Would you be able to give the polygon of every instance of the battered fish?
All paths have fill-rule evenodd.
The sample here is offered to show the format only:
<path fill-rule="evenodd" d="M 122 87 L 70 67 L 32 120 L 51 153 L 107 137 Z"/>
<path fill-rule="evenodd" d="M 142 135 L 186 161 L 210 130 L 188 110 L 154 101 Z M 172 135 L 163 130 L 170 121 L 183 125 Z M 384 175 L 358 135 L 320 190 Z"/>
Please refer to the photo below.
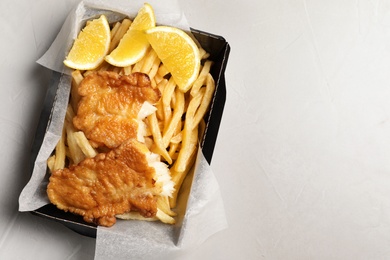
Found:
<path fill-rule="evenodd" d="M 152 88 L 148 75 L 141 73 L 134 73 L 130 75 L 119 75 L 118 73 L 106 71 L 92 73 L 85 77 L 79 86 L 78 92 L 81 97 L 78 105 L 77 114 L 73 119 L 73 123 L 76 128 L 83 131 L 90 142 L 95 148 L 100 147 L 116 148 L 127 139 L 137 137 L 137 132 L 138 124 L 136 119 L 142 104 L 146 101 L 153 105 L 159 100 L 161 95 L 158 89 Z"/>
<path fill-rule="evenodd" d="M 156 195 L 160 194 L 162 186 L 156 185 L 155 176 L 155 168 L 149 166 L 147 155 L 149 152 L 148 148 L 143 144 L 134 139 L 129 139 L 120 146 L 107 153 L 100 153 L 96 157 L 86 159 L 77 165 L 73 165 L 68 168 L 53 171 L 47 189 L 47 193 L 50 201 L 60 209 L 81 215 L 85 221 L 108 227 L 113 225 L 116 221 L 115 215 L 125 213 L 131 211 L 138 211 L 143 217 L 154 217 L 157 212 Z"/>

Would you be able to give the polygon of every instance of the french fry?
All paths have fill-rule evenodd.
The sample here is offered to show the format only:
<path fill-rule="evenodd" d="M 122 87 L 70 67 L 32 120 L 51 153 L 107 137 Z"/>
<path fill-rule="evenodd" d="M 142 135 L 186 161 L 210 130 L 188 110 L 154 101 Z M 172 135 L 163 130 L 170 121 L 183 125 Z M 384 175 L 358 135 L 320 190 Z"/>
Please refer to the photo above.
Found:
<path fill-rule="evenodd" d="M 200 141 L 203 137 L 205 133 L 206 128 L 206 124 L 204 120 L 202 119 L 199 124 L 198 127 L 198 138 Z"/>
<path fill-rule="evenodd" d="M 156 113 L 159 120 L 164 120 L 164 108 L 163 103 L 161 98 L 156 105 L 155 105 L 157 109 Z M 160 81 L 160 82 L 157 86 L 161 93 L 163 93 L 166 86 L 168 84 L 168 80 L 166 79 L 164 79 Z"/>
<path fill-rule="evenodd" d="M 196 127 L 200 122 L 204 117 L 211 103 L 215 89 L 215 83 L 213 77 L 209 73 L 206 78 L 206 86 L 204 95 L 199 108 L 198 109 L 194 117 L 193 123 Z"/>
<path fill-rule="evenodd" d="M 74 137 L 75 138 L 78 145 L 85 155 L 86 157 L 91 158 L 96 156 L 97 154 L 96 150 L 91 146 L 88 140 L 85 135 L 82 131 L 78 131 L 78 132 L 73 133 Z"/>
<path fill-rule="evenodd" d="M 157 86 L 163 79 L 164 81 L 164 78 L 159 75 L 160 74 L 156 73 L 153 79 L 156 83 Z M 159 67 L 160 69 L 160 66 Z M 158 70 L 157 71 L 158 73 Z"/>
<path fill-rule="evenodd" d="M 143 64 L 141 70 L 140 68 L 140 72 L 144 73 L 149 75 L 150 79 L 151 78 L 153 77 L 150 77 L 149 72 L 150 72 L 155 62 L 155 60 L 159 60 L 158 59 L 156 52 L 151 48 L 150 48 L 146 55 L 145 55 Z"/>
<path fill-rule="evenodd" d="M 126 75 L 130 75 L 132 70 L 132 66 L 130 65 L 131 66 L 124 67 L 123 70 L 123 74 Z"/>
<path fill-rule="evenodd" d="M 79 70 L 74 70 L 76 71 L 73 71 L 71 75 L 72 75 L 71 92 L 71 97 L 70 102 L 73 109 L 73 111 L 77 111 L 77 105 L 80 99 L 80 95 L 78 93 L 78 85 L 80 84 L 84 77 L 83 76 Z"/>
<path fill-rule="evenodd" d="M 206 60 L 210 57 L 210 53 L 209 53 L 201 47 L 200 46 L 199 51 L 201 59 L 202 60 Z"/>
<path fill-rule="evenodd" d="M 170 164 L 172 163 L 172 160 L 164 146 L 163 141 L 161 135 L 160 127 L 159 127 L 157 118 L 156 113 L 153 113 L 153 114 L 147 117 L 149 124 L 149 126 L 152 132 L 153 138 L 154 139 L 156 152 L 159 154 Z"/>
<path fill-rule="evenodd" d="M 85 159 L 85 156 L 82 151 L 77 144 L 77 143 L 73 135 L 76 130 L 75 129 L 72 122 L 74 116 L 74 112 L 71 105 L 68 105 L 65 118 L 64 127 L 66 134 L 67 153 L 66 156 L 71 160 L 70 164 L 76 164 Z"/>
<path fill-rule="evenodd" d="M 176 212 L 172 211 L 170 207 L 169 200 L 170 199 L 166 196 L 159 196 L 157 199 L 157 205 L 158 209 L 159 209 L 166 214 L 172 217 L 177 215 Z"/>
<path fill-rule="evenodd" d="M 67 135 L 67 142 L 69 150 L 69 156 L 72 162 L 72 164 L 77 164 L 86 158 L 85 154 L 84 154 L 77 143 L 77 141 L 74 136 L 75 130 L 73 126 L 67 122 L 65 122 L 65 127 Z"/>
<path fill-rule="evenodd" d="M 73 127 L 73 118 L 75 115 L 74 111 L 71 105 L 68 105 L 65 116 L 65 122 L 66 122 L 72 125 Z"/>
<path fill-rule="evenodd" d="M 168 146 L 171 141 L 173 135 L 181 119 L 184 112 L 185 101 L 184 100 L 184 93 L 182 92 L 178 89 L 177 88 L 175 92 L 176 100 L 174 109 L 173 114 L 170 120 L 166 125 L 165 130 L 164 128 L 163 138 L 164 148 L 168 147 Z"/>
<path fill-rule="evenodd" d="M 113 36 L 111 39 L 110 47 L 109 48 L 109 52 L 110 52 L 115 49 L 118 45 L 120 41 L 124 35 L 126 33 L 132 22 L 128 19 L 124 19 L 120 24 L 118 28 L 115 28 L 115 25 L 112 31 Z"/>
<path fill-rule="evenodd" d="M 179 144 L 182 140 L 183 139 L 182 136 L 182 132 L 177 133 L 175 136 L 172 137 L 170 141 L 172 145 L 173 144 Z"/>
<path fill-rule="evenodd" d="M 184 127 L 183 134 L 182 147 L 179 153 L 179 155 L 175 163 L 174 168 L 176 172 L 184 172 L 188 166 L 188 162 L 192 154 L 197 147 L 197 128 L 194 122 L 194 118 L 196 110 L 199 106 L 205 91 L 202 89 L 196 97 L 192 98 L 187 109 Z M 193 137 L 196 133 L 196 138 Z"/>
<path fill-rule="evenodd" d="M 156 85 L 160 82 L 160 79 L 158 80 L 155 78 L 157 74 L 157 72 L 161 63 L 161 61 L 158 57 L 157 55 L 156 58 L 155 58 L 151 68 L 148 74 L 149 76 L 152 80 L 152 82 L 154 81 Z M 153 87 L 155 87 L 154 85 Z"/>
<path fill-rule="evenodd" d="M 66 153 L 65 142 L 65 137 L 66 133 L 65 129 L 63 129 L 62 134 L 59 141 L 56 146 L 55 151 L 55 159 L 52 169 L 53 167 L 53 170 L 63 169 L 65 166 Z"/>
<path fill-rule="evenodd" d="M 76 85 L 77 87 L 80 84 L 84 77 L 83 76 L 79 70 L 76 70 L 72 72 L 72 78 L 74 82 Z M 74 98 L 73 96 L 72 98 Z"/>
<path fill-rule="evenodd" d="M 168 224 L 175 224 L 175 219 L 171 216 L 167 214 L 158 208 L 157 210 L 156 217 L 162 222 Z"/>
<path fill-rule="evenodd" d="M 175 134 L 175 136 L 170 139 L 169 150 L 168 152 L 171 157 L 175 162 L 177 158 L 177 152 L 180 146 L 181 140 L 182 140 L 181 129 L 182 122 L 180 120 L 176 127 Z"/>
<path fill-rule="evenodd" d="M 199 49 L 199 54 L 201 58 L 202 59 L 206 59 L 203 57 L 205 57 L 207 53 L 201 46 Z"/>
<path fill-rule="evenodd" d="M 164 125 L 166 129 L 166 127 L 171 119 L 172 110 L 170 106 L 171 101 L 173 93 L 174 93 L 176 85 L 172 77 L 168 82 L 168 84 L 166 85 L 162 94 L 163 113 L 164 115 Z"/>
<path fill-rule="evenodd" d="M 170 73 L 166 68 L 164 65 L 161 65 L 158 70 L 157 74 L 162 77 L 164 77 Z"/>
<path fill-rule="evenodd" d="M 112 40 L 120 27 L 122 23 L 120 22 L 116 22 L 112 28 L 111 31 L 111 38 Z M 111 39 L 111 43 L 112 45 L 112 41 Z"/>
<path fill-rule="evenodd" d="M 168 80 L 167 79 L 163 79 L 158 83 L 157 87 L 161 93 L 163 93 L 165 88 L 168 83 Z M 161 98 L 160 101 L 162 102 Z"/>
<path fill-rule="evenodd" d="M 53 155 L 49 157 L 47 161 L 48 169 L 49 167 L 50 172 L 53 172 L 54 170 L 55 159 L 55 155 Z"/>
<path fill-rule="evenodd" d="M 145 61 L 145 57 L 141 59 L 141 60 L 134 64 L 133 68 L 132 69 L 132 73 L 139 72 L 141 72 L 143 66 Z"/>
<path fill-rule="evenodd" d="M 175 184 L 175 189 L 172 195 L 169 199 L 170 204 L 171 208 L 176 207 L 178 195 L 183 182 L 185 178 L 195 162 L 196 156 L 198 135 L 198 129 L 197 128 L 190 134 L 188 142 L 190 143 L 185 145 L 187 145 L 185 149 L 181 148 L 179 153 L 179 157 L 181 152 L 183 157 L 183 151 L 185 151 L 186 161 L 183 163 L 179 161 L 179 158 L 176 160 L 171 170 L 172 179 Z M 178 162 L 181 163 L 180 167 L 183 171 L 176 171 Z"/>
<path fill-rule="evenodd" d="M 206 80 L 206 78 L 209 73 L 212 63 L 211 61 L 206 61 L 203 66 L 201 72 L 200 72 L 198 77 L 194 83 L 192 87 L 190 92 L 191 96 L 196 96 L 200 89 L 202 87 Z"/>
<path fill-rule="evenodd" d="M 108 69 L 112 66 L 110 64 L 104 61 L 101 66 L 100 66 L 95 70 L 98 71 L 105 71 L 110 70 Z M 83 74 L 84 76 L 84 77 L 88 75 L 88 74 L 93 71 L 87 71 Z"/>
<path fill-rule="evenodd" d="M 173 110 L 176 106 L 176 94 L 174 94 L 171 96 L 171 100 L 170 105 Z"/>

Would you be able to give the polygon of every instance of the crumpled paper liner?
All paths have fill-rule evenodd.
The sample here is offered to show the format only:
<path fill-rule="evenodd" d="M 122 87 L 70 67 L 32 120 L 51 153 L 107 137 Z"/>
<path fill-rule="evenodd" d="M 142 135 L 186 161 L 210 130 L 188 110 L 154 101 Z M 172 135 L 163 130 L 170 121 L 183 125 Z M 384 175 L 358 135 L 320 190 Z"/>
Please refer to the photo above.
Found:
<path fill-rule="evenodd" d="M 97 227 L 97 233 L 95 259 L 149 259 L 162 258 L 182 254 L 183 250 L 198 246 L 213 234 L 227 227 L 227 222 L 218 184 L 208 163 L 199 148 L 198 156 L 193 170 L 186 179 L 175 210 L 178 212 L 177 223 L 173 225 L 169 225 L 158 222 L 123 220 L 118 220 L 114 226 L 109 228 Z M 134 18 L 144 1 L 138 1 L 118 0 L 110 1 L 82 1 L 69 15 L 57 37 L 49 49 L 37 62 L 54 71 L 62 73 L 52 111 L 51 119 L 35 162 L 33 172 L 30 180 L 21 193 L 19 199 L 19 211 L 33 211 L 49 203 L 46 193 L 46 188 L 48 181 L 46 161 L 55 147 L 61 135 L 70 89 L 71 78 L 69 74 L 70 70 L 63 66 L 63 61 L 74 39 L 86 21 L 101 14 L 105 14 L 110 22 L 121 20 L 126 16 Z M 148 2 L 154 7 L 157 23 L 174 26 L 190 31 L 188 24 L 176 1 L 152 1 Z"/>

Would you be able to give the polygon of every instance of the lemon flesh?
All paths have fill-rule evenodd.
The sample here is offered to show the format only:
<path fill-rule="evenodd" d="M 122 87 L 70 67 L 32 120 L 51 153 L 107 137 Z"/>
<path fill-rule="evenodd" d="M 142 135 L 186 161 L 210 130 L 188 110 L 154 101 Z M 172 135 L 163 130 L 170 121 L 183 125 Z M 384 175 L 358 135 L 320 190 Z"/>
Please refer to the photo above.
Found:
<path fill-rule="evenodd" d="M 89 70 L 94 69 L 100 65 L 104 61 L 104 57 L 108 51 L 111 39 L 110 27 L 106 18 L 103 14 L 100 18 L 92 20 L 90 23 L 88 23 L 80 33 L 74 42 L 72 47 L 64 62 L 65 65 L 73 69 L 84 70 Z"/>
<path fill-rule="evenodd" d="M 105 57 L 105 60 L 112 65 L 120 67 L 126 67 L 134 64 L 143 58 L 147 51 L 150 45 L 147 39 L 145 34 L 145 30 L 155 27 L 155 17 L 153 9 L 149 4 L 145 3 L 138 13 L 130 27 L 117 46 L 110 54 Z"/>
<path fill-rule="evenodd" d="M 157 26 L 157 27 L 147 30 L 146 35 L 149 42 L 166 68 L 169 70 L 173 78 L 181 91 L 185 92 L 188 91 L 192 84 L 198 76 L 200 67 L 200 55 L 198 46 L 188 34 L 178 28 L 167 26 Z"/>

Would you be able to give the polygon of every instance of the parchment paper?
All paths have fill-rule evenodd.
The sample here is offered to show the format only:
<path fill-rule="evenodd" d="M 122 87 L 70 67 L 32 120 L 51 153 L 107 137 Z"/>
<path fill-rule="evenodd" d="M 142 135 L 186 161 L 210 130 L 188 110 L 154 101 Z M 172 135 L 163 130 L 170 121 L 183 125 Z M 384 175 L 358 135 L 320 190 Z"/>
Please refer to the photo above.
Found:
<path fill-rule="evenodd" d="M 177 208 L 178 215 L 177 224 L 171 225 L 155 222 L 120 220 L 111 228 L 98 227 L 96 245 L 95 259 L 159 259 L 183 254 L 186 249 L 197 246 L 206 240 L 211 235 L 227 227 L 227 222 L 218 184 L 212 171 L 200 149 L 199 150 L 194 169 L 182 185 L 187 185 L 186 193 L 180 195 Z M 31 179 L 25 187 L 19 197 L 19 211 L 31 211 L 39 208 L 49 203 L 46 193 L 46 188 L 48 181 L 46 161 L 60 138 L 69 96 L 71 78 L 68 69 L 63 67 L 63 61 L 79 31 L 84 26 L 85 21 L 104 13 L 110 22 L 121 20 L 126 16 L 133 18 L 144 2 L 139 0 L 135 1 L 123 0 L 107 1 L 82 1 L 69 15 L 55 40 L 47 52 L 39 59 L 38 63 L 54 71 L 62 73 L 53 108 L 52 117 L 36 160 Z M 173 0 L 161 1 L 147 1 L 153 6 L 158 24 L 171 25 L 189 31 L 188 23 L 177 2 Z"/>

